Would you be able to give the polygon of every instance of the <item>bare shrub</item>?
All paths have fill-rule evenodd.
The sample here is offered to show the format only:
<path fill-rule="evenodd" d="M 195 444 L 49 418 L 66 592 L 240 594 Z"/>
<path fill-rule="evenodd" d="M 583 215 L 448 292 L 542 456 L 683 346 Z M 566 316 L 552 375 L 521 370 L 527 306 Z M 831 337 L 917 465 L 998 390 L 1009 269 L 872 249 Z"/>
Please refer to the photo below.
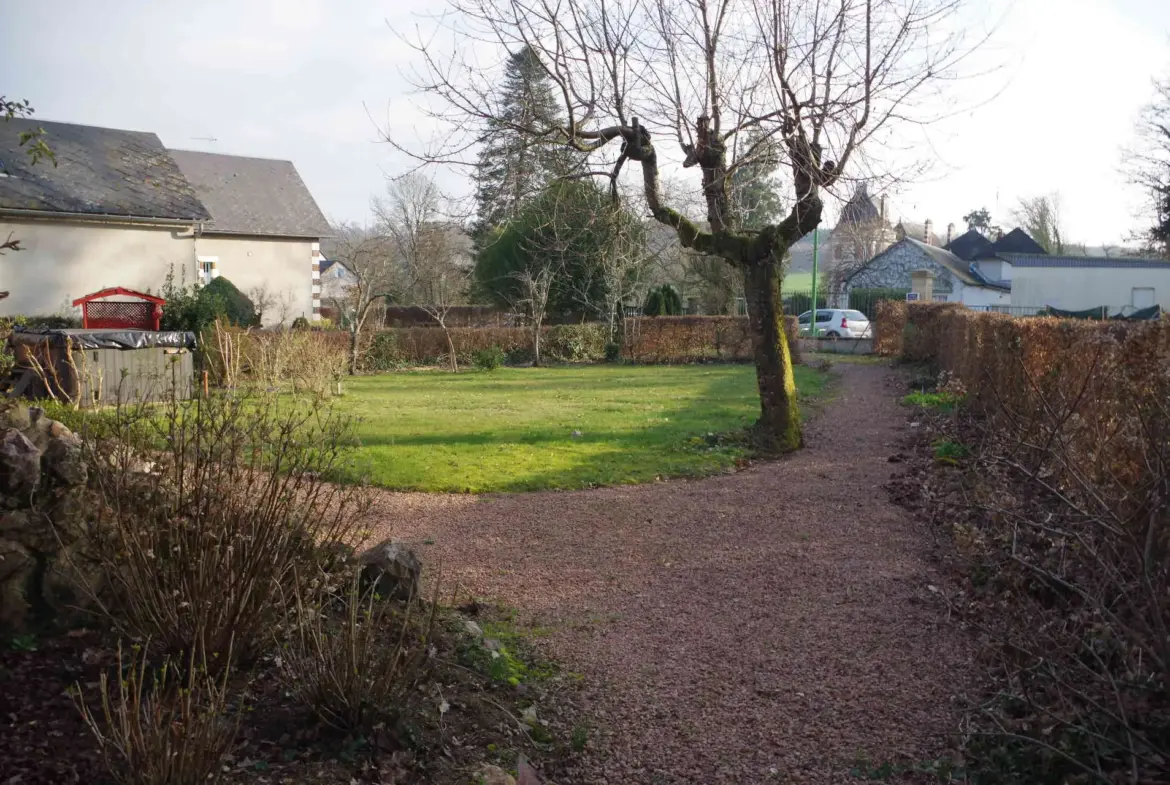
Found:
<path fill-rule="evenodd" d="M 296 394 L 328 396 L 339 379 L 347 373 L 347 357 L 337 350 L 335 343 L 319 333 L 303 330 L 278 330 L 274 331 L 253 331 L 248 334 L 244 350 L 247 357 L 250 378 L 265 389 L 276 390 L 287 389 Z"/>
<path fill-rule="evenodd" d="M 228 669 L 216 677 L 192 654 L 183 670 L 166 661 L 157 669 L 148 668 L 147 647 L 134 646 L 126 659 L 119 643 L 117 662 L 118 676 L 112 685 L 110 677 L 103 672 L 100 683 L 101 702 L 100 715 L 90 708 L 78 689 L 73 697 L 85 723 L 96 738 L 104 763 L 112 778 L 123 785 L 203 785 L 219 781 L 223 757 L 231 750 L 238 726 L 238 715 L 233 716 L 228 704 L 227 689 Z"/>
<path fill-rule="evenodd" d="M 361 487 L 332 485 L 325 480 L 350 469 L 351 423 L 325 403 L 288 402 L 275 396 L 220 394 L 189 402 L 171 401 L 160 408 L 122 406 L 108 419 L 107 436 L 89 447 L 94 483 L 100 502 L 93 531 L 93 550 L 107 585 L 91 592 L 119 633 L 139 639 L 152 638 L 171 653 L 206 652 L 222 656 L 233 643 L 235 653 L 246 661 L 255 655 L 285 611 L 281 586 L 291 580 L 296 568 L 307 569 L 316 559 L 317 544 L 327 540 L 353 542 L 368 500 Z"/>
<path fill-rule="evenodd" d="M 281 647 L 281 675 L 286 688 L 324 723 L 346 733 L 369 727 L 376 718 L 391 715 L 416 681 L 425 662 L 437 605 L 432 602 L 429 617 L 417 618 L 418 602 L 396 603 L 375 595 L 375 585 L 363 590 L 359 571 L 354 571 L 340 598 L 320 588 L 318 580 L 309 586 L 297 585 L 288 641 Z"/>

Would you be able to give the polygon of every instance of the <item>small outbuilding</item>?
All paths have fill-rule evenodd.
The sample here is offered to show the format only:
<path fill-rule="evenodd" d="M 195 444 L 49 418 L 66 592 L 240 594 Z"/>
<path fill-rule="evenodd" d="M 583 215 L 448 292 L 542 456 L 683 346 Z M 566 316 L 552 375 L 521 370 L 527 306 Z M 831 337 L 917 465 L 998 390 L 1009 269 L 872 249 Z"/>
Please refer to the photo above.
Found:
<path fill-rule="evenodd" d="M 129 329 L 24 329 L 18 327 L 8 339 L 15 359 L 15 380 L 9 395 L 36 398 L 55 398 L 84 407 L 166 399 L 174 395 L 183 400 L 191 397 L 194 373 L 193 351 L 196 345 L 195 334 L 187 332 Z"/>

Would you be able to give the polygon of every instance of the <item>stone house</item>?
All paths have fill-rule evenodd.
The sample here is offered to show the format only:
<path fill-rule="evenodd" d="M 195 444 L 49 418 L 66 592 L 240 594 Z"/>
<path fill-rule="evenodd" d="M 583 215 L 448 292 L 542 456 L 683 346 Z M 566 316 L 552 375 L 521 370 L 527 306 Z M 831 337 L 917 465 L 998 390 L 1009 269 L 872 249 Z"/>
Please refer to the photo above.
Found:
<path fill-rule="evenodd" d="M 320 303 L 316 271 L 320 239 L 331 234 L 328 223 L 291 162 L 166 149 L 155 134 L 64 123 L 15 119 L 0 123 L 0 236 L 18 239 L 22 250 L 5 257 L 4 288 L 12 294 L 0 303 L 0 315 L 71 313 L 73 299 L 111 286 L 158 293 L 170 269 L 190 283 L 225 276 L 246 294 L 271 298 L 272 306 L 264 310 L 267 323 L 298 316 L 317 317 Z M 32 164 L 19 142 L 20 132 L 42 127 L 56 160 Z"/>
<path fill-rule="evenodd" d="M 928 269 L 934 276 L 932 299 L 936 301 L 960 302 L 975 306 L 1009 305 L 1011 301 L 1011 284 L 1000 279 L 992 267 L 998 267 L 1000 261 L 994 258 L 981 262 L 962 258 L 950 250 L 934 246 L 910 237 L 905 237 L 875 256 L 845 279 L 842 294 L 847 301 L 849 291 L 856 289 L 881 288 L 911 291 L 912 272 Z"/>

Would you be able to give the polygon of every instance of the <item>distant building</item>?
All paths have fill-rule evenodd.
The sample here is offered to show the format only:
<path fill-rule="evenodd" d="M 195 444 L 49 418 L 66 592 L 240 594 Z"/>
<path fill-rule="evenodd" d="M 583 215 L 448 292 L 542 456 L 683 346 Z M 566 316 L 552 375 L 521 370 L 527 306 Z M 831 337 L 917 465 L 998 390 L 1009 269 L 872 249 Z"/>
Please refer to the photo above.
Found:
<path fill-rule="evenodd" d="M 5 257 L 5 288 L 12 294 L 0 304 L 0 315 L 47 315 L 70 309 L 73 299 L 111 286 L 158 293 L 173 266 L 176 277 L 193 283 L 224 275 L 245 293 L 263 287 L 270 297 L 283 300 L 289 315 L 315 317 L 320 303 L 316 272 L 320 239 L 330 234 L 329 225 L 291 162 L 165 149 L 156 134 L 55 122 L 12 119 L 0 123 L 0 236 L 18 239 L 23 250 Z M 41 127 L 57 161 L 32 164 L 19 142 L 20 132 Z M 266 321 L 278 318 L 275 308 L 265 312 Z"/>
<path fill-rule="evenodd" d="M 1105 305 L 1110 314 L 1123 314 L 1157 305 L 1170 310 L 1170 261 L 1122 257 L 1051 256 L 1022 229 L 1016 228 L 993 241 L 973 229 L 953 239 L 942 249 L 908 236 L 875 256 L 845 279 L 844 296 L 854 289 L 877 288 L 912 290 L 912 274 L 923 269 L 933 273 L 932 300 L 961 303 L 969 306 L 1025 314 L 1051 307 L 1067 310 L 1085 310 Z"/>

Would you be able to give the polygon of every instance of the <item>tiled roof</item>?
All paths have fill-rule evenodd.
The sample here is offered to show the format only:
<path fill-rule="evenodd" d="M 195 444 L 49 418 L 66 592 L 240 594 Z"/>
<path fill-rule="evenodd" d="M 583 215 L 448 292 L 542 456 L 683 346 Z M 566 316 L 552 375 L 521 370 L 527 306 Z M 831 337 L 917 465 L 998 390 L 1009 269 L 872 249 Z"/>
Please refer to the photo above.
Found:
<path fill-rule="evenodd" d="M 205 219 L 210 215 L 155 134 L 64 123 L 14 118 L 0 121 L 0 209 L 43 211 L 47 213 L 74 213 L 98 216 L 137 217 L 192 221 Z M 56 163 L 45 158 L 33 165 L 26 148 L 19 145 L 20 133 L 43 128 L 46 133 L 44 140 L 53 152 Z"/>
<path fill-rule="evenodd" d="M 204 229 L 209 233 L 319 238 L 332 234 L 329 224 L 291 162 L 287 161 L 171 149 L 170 154 L 210 212 L 211 220 Z"/>
<path fill-rule="evenodd" d="M 1017 267 L 1103 268 L 1160 269 L 1170 270 L 1170 260 L 1148 259 L 1125 257 L 1078 257 L 1009 253 L 998 253 L 997 257 Z"/>

